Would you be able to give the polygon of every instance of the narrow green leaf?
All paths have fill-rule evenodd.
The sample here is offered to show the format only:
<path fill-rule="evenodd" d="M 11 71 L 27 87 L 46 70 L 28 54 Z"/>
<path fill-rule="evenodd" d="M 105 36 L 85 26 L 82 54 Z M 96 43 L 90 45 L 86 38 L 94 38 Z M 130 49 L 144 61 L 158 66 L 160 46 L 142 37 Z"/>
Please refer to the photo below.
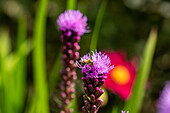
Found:
<path fill-rule="evenodd" d="M 22 112 L 22 108 L 23 108 L 25 95 L 26 75 L 26 45 L 23 46 L 24 42 L 25 44 L 26 36 L 26 21 L 25 16 L 21 16 L 23 17 L 19 18 L 18 34 L 17 45 L 17 55 L 19 58 L 19 60 L 16 67 L 16 73 L 15 82 L 16 86 L 14 96 L 16 97 L 14 97 L 15 99 L 16 113 L 20 113 Z"/>
<path fill-rule="evenodd" d="M 0 32 L 1 36 L 0 37 L 0 74 L 1 80 L 0 93 L 0 97 L 1 101 L 0 102 L 0 109 L 2 113 L 15 113 L 15 103 L 14 105 L 15 99 L 13 95 L 15 92 L 15 80 L 14 71 L 16 66 L 17 60 L 13 53 L 12 55 L 10 52 L 11 52 L 10 47 L 11 43 L 10 45 L 9 33 L 8 30 L 4 29 Z"/>
<path fill-rule="evenodd" d="M 97 43 L 98 39 L 101 26 L 103 17 L 104 16 L 104 12 L 105 12 L 108 0 L 103 0 L 103 1 L 99 9 L 95 23 L 94 29 L 91 40 L 90 50 L 92 51 L 96 49 L 97 47 Z"/>
<path fill-rule="evenodd" d="M 9 113 L 10 111 L 10 106 L 9 108 L 10 101 L 7 101 L 7 99 L 8 99 L 6 94 L 7 90 L 6 90 L 8 83 L 7 85 L 6 78 L 8 78 L 4 75 L 6 75 L 6 62 L 5 62 L 6 60 L 5 59 L 8 54 L 9 54 L 10 50 L 10 46 L 9 33 L 7 29 L 4 29 L 0 30 L 0 77 L 1 81 L 0 92 L 0 111 L 3 113 Z"/>
<path fill-rule="evenodd" d="M 152 63 L 155 50 L 157 39 L 157 31 L 156 29 L 152 29 L 144 51 L 143 57 L 141 61 L 141 65 L 140 66 L 138 75 L 137 75 L 133 91 L 132 96 L 128 102 L 126 102 L 125 106 L 125 110 L 127 110 L 132 113 L 139 113 L 142 102 L 145 92 L 146 83 L 148 79 Z"/>
<path fill-rule="evenodd" d="M 3 29 L 1 29 L 0 32 L 0 52 L 2 56 L 3 57 L 7 56 L 11 51 L 11 45 L 9 37 L 9 31 L 5 28 Z"/>
<path fill-rule="evenodd" d="M 114 106 L 112 110 L 112 113 L 120 113 L 118 111 L 118 107 L 116 106 Z"/>
<path fill-rule="evenodd" d="M 30 51 L 26 51 L 26 47 L 27 41 L 24 41 L 26 33 L 25 21 L 20 21 L 19 28 L 20 28 L 19 33 L 20 31 L 18 38 L 20 41 L 18 44 L 17 51 L 15 52 L 11 52 L 11 48 L 10 47 L 11 45 L 8 30 L 4 29 L 0 32 L 1 36 L 0 34 L 0 82 L 1 80 L 0 87 L 0 112 L 5 113 L 21 113 L 23 109 L 24 101 L 24 89 L 25 89 L 24 85 L 24 81 L 25 80 L 21 79 L 25 77 L 24 72 L 25 74 L 25 70 L 24 69 L 26 64 L 24 63 L 26 60 L 26 56 L 29 52 Z"/>
<path fill-rule="evenodd" d="M 72 109 L 73 109 L 73 113 L 79 113 L 78 109 L 77 100 L 78 102 L 77 98 L 78 99 L 76 95 L 77 95 L 79 89 L 77 89 L 77 86 L 80 84 L 77 82 L 75 82 L 75 92 L 74 93 L 75 97 L 71 102 L 69 107 Z"/>
<path fill-rule="evenodd" d="M 49 77 L 49 92 L 50 94 L 53 90 L 57 82 L 60 77 L 60 70 L 62 66 L 61 61 L 61 54 L 62 56 L 61 52 L 60 52 L 56 60 L 52 70 Z"/>
<path fill-rule="evenodd" d="M 25 16 L 23 16 L 19 18 L 18 21 L 18 30 L 17 43 L 17 51 L 19 51 L 19 49 L 22 43 L 25 41 L 26 37 L 26 20 Z"/>
<path fill-rule="evenodd" d="M 77 108 L 77 101 L 76 95 L 75 97 L 71 102 L 70 107 L 71 108 L 73 109 L 73 113 L 78 113 Z M 76 94 L 76 93 L 73 94 L 77 95 Z"/>
<path fill-rule="evenodd" d="M 67 9 L 70 9 L 75 10 L 76 8 L 76 0 L 67 0 Z"/>
<path fill-rule="evenodd" d="M 34 48 L 33 53 L 33 62 L 34 76 L 35 92 L 35 96 L 34 98 L 36 99 L 35 103 L 36 101 L 35 107 L 36 105 L 35 112 L 36 113 L 49 113 L 48 95 L 46 76 L 46 71 L 45 54 L 45 40 L 46 22 L 47 8 L 48 0 L 39 0 L 39 3 L 35 20 L 34 32 L 33 39 L 33 44 Z"/>

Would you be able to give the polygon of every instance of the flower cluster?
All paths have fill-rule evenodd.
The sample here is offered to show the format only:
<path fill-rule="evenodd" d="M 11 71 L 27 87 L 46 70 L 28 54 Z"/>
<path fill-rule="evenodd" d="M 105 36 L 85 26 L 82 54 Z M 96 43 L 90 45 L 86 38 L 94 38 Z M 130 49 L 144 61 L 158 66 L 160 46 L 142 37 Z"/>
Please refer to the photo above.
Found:
<path fill-rule="evenodd" d="M 89 31 L 86 30 L 87 22 L 87 18 L 85 15 L 83 18 L 83 14 L 78 11 L 71 10 L 67 10 L 59 16 L 59 18 L 57 21 L 57 23 L 62 33 L 61 36 L 61 41 L 63 46 L 62 49 L 62 63 L 64 67 L 65 68 L 61 70 L 61 74 L 62 80 L 60 86 L 61 91 L 60 95 L 61 94 L 60 98 L 62 103 L 58 107 L 62 110 L 59 112 L 64 113 L 70 113 L 73 111 L 67 106 L 69 106 L 71 101 L 74 97 L 74 96 L 73 92 L 75 91 L 74 86 L 75 83 L 74 83 L 77 78 L 76 72 L 75 70 L 76 66 L 75 62 L 79 57 L 79 52 L 80 47 L 78 44 L 78 43 L 80 40 L 80 36 Z"/>
<path fill-rule="evenodd" d="M 170 81 L 168 82 L 167 82 L 164 88 L 158 101 L 157 107 L 158 109 L 158 113 L 169 113 L 170 111 Z"/>
<path fill-rule="evenodd" d="M 86 29 L 87 25 L 87 18 L 86 16 L 82 16 L 84 15 L 78 10 L 76 11 L 72 10 L 68 10 L 66 11 L 60 15 L 58 20 L 57 21 L 58 26 L 59 26 L 61 31 L 66 32 L 68 29 L 68 34 L 66 35 L 70 35 L 72 30 L 74 32 L 76 33 L 76 34 L 80 36 L 89 31 Z"/>
<path fill-rule="evenodd" d="M 92 56 L 91 57 L 89 52 L 88 54 L 83 56 L 79 62 L 77 61 L 76 63 L 78 67 L 82 69 L 83 78 L 82 76 L 83 84 L 86 95 L 83 96 L 84 100 L 85 106 L 82 107 L 83 111 L 86 113 L 96 113 L 101 105 L 103 101 L 99 98 L 104 92 L 104 90 L 100 89 L 100 88 L 106 80 L 107 76 L 105 76 L 110 70 L 114 68 L 113 64 L 112 67 L 110 61 L 109 57 L 106 56 L 108 55 L 102 54 L 100 51 L 98 54 L 97 50 L 94 52 L 92 52 Z"/>
<path fill-rule="evenodd" d="M 100 52 L 98 53 L 96 49 L 94 53 L 92 50 L 92 54 L 94 55 L 90 56 L 90 53 L 87 54 L 82 57 L 79 62 L 77 60 L 76 63 L 79 68 L 82 68 L 82 73 L 87 74 L 85 75 L 91 77 L 95 77 L 97 78 L 101 76 L 99 75 L 107 75 L 105 74 L 109 73 L 110 70 L 113 69 L 114 65 L 113 66 L 109 66 L 111 65 L 110 60 L 109 56 L 108 58 L 107 55 L 103 54 Z M 80 62 L 81 64 L 78 63 Z"/>

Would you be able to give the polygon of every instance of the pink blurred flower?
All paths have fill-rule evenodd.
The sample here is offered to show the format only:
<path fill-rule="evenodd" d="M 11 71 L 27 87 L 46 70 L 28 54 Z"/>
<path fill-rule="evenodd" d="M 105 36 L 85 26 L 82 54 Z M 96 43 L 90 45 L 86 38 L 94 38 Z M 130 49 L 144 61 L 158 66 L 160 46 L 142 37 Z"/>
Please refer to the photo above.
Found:
<path fill-rule="evenodd" d="M 130 97 L 136 73 L 135 67 L 129 62 L 126 61 L 125 56 L 124 56 L 121 54 L 117 52 L 108 52 L 104 53 L 109 56 L 107 57 L 110 57 L 111 63 L 111 65 L 113 65 L 116 67 L 114 68 L 107 74 L 107 78 L 104 84 L 104 87 L 109 90 L 120 96 L 123 100 L 127 100 Z"/>
<path fill-rule="evenodd" d="M 57 23 L 60 28 L 61 32 L 62 31 L 70 30 L 76 33 L 81 36 L 82 35 L 85 33 L 90 32 L 86 29 L 87 27 L 87 18 L 86 16 L 82 16 L 84 15 L 78 10 L 66 10 L 64 13 L 60 14 L 59 19 L 58 17 Z"/>
<path fill-rule="evenodd" d="M 157 107 L 158 111 L 158 113 L 169 113 L 170 111 L 170 81 L 169 81 L 167 82 L 166 82 L 165 86 L 162 92 L 158 101 Z"/>

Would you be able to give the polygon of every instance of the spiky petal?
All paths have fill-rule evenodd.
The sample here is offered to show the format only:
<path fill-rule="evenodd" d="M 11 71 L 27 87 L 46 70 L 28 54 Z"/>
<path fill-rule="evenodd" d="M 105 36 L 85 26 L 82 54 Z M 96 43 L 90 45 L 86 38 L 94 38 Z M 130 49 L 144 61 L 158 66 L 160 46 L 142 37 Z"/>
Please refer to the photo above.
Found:
<path fill-rule="evenodd" d="M 84 15 L 78 10 L 66 10 L 65 12 L 60 15 L 57 21 L 58 26 L 59 26 L 61 31 L 65 31 L 68 30 L 72 31 L 76 33 L 80 36 L 89 31 L 85 28 L 87 28 L 87 18 L 86 16 L 82 16 Z"/>

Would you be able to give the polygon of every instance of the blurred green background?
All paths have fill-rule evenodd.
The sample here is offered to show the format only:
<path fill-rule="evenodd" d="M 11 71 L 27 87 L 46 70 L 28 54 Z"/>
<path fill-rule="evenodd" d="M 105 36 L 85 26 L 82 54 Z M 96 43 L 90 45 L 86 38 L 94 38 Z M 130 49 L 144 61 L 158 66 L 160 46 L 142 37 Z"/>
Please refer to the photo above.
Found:
<path fill-rule="evenodd" d="M 155 105 L 161 91 L 166 80 L 170 80 L 170 10 L 170 1 L 166 0 L 108 0 L 102 21 L 101 26 L 99 30 L 97 45 L 97 49 L 102 50 L 116 50 L 122 49 L 126 51 L 127 55 L 127 60 L 134 56 L 141 58 L 150 30 L 152 26 L 157 26 L 158 30 L 158 36 L 156 48 L 154 56 L 151 70 L 149 75 L 148 86 L 145 94 L 144 99 L 140 113 L 155 113 L 156 109 Z M 25 68 L 25 77 L 21 80 L 25 80 L 25 87 L 20 89 L 25 89 L 23 94 L 22 103 L 18 105 L 23 105 L 21 112 L 29 111 L 31 105 L 34 106 L 34 104 L 31 104 L 34 86 L 36 87 L 36 83 L 34 83 L 33 75 L 36 73 L 33 69 L 33 64 L 36 68 L 36 62 L 34 65 L 33 61 L 37 61 L 32 50 L 33 50 L 37 43 L 33 43 L 34 39 L 33 37 L 40 37 L 39 39 L 40 41 L 42 36 L 45 43 L 45 45 L 39 45 L 44 47 L 45 57 L 44 56 L 45 62 L 45 68 L 39 69 L 42 70 L 46 68 L 47 74 L 43 74 L 45 78 L 47 75 L 47 82 L 50 78 L 51 72 L 55 63 L 54 61 L 58 58 L 60 51 L 61 47 L 60 38 L 60 32 L 58 27 L 56 23 L 56 20 L 61 13 L 64 12 L 67 7 L 67 0 L 52 0 L 48 1 L 48 6 L 46 1 L 44 0 L 44 6 L 47 5 L 47 16 L 39 16 L 40 20 L 46 18 L 45 29 L 41 31 L 35 30 L 36 22 L 42 22 L 38 20 L 35 21 L 37 11 L 38 11 L 38 0 L 0 0 L 0 30 L 1 36 L 9 37 L 9 44 L 5 44 L 1 39 L 0 46 L 4 44 L 1 48 L 1 52 L 4 51 L 8 51 L 8 46 L 11 46 L 11 50 L 9 50 L 9 53 L 14 54 L 11 60 L 9 60 L 11 55 L 2 57 L 1 62 L 1 69 L 3 66 L 3 58 L 5 58 L 7 62 L 5 64 L 9 63 L 7 67 L 7 72 L 12 72 L 10 66 L 16 62 L 23 65 Z M 91 32 L 83 35 L 80 42 L 80 56 L 84 55 L 85 53 L 89 52 L 90 48 L 92 33 L 93 33 L 96 19 L 102 0 L 77 0 L 76 5 L 76 9 L 79 9 L 82 13 L 88 17 L 88 25 L 90 28 Z M 118 104 L 122 105 L 124 102 L 116 96 L 111 93 L 109 93 L 110 100 L 108 105 L 100 109 L 101 113 L 107 109 L 109 113 L 111 112 L 112 106 Z M 75 90 L 80 90 L 76 93 L 78 94 L 77 98 L 82 100 L 82 88 L 77 86 Z M 10 98 L 15 98 L 15 90 L 13 91 L 11 86 L 3 85 L 7 88 L 6 92 L 9 93 L 8 87 L 11 88 L 11 93 L 14 96 Z M 49 97 L 50 102 L 54 103 L 53 101 L 56 93 L 51 93 Z M 10 80 L 15 78 L 7 75 L 5 79 L 11 83 Z M 50 109 L 55 109 L 56 105 L 52 103 Z M 26 62 L 18 60 L 12 60 L 15 59 L 26 59 Z M 23 70 L 22 67 L 18 67 L 16 66 L 18 70 Z M 78 74 L 78 79 L 80 79 L 82 75 Z M 2 82 L 2 76 L 0 79 L 0 87 Z M 53 90 L 57 90 L 57 83 L 55 89 Z M 43 25 L 38 27 L 44 28 Z M 78 80 L 77 84 L 82 81 Z M 61 67 L 57 67 L 58 71 Z M 11 113 L 13 113 L 9 111 L 5 113 Z M 81 101 L 81 106 L 84 103 Z M 0 103 L 1 106 L 5 103 Z M 26 37 L 20 39 L 19 37 Z M 0 111 L 0 113 L 4 113 L 5 112 Z M 46 87 L 45 90 L 49 90 Z M 21 75 L 24 75 L 22 72 Z M 10 100 L 13 102 L 13 99 Z M 25 42 L 27 45 L 25 46 Z M 34 56 L 32 59 L 32 55 Z M 23 62 L 26 64 L 25 66 Z M 17 84 L 16 87 L 17 90 Z"/>

